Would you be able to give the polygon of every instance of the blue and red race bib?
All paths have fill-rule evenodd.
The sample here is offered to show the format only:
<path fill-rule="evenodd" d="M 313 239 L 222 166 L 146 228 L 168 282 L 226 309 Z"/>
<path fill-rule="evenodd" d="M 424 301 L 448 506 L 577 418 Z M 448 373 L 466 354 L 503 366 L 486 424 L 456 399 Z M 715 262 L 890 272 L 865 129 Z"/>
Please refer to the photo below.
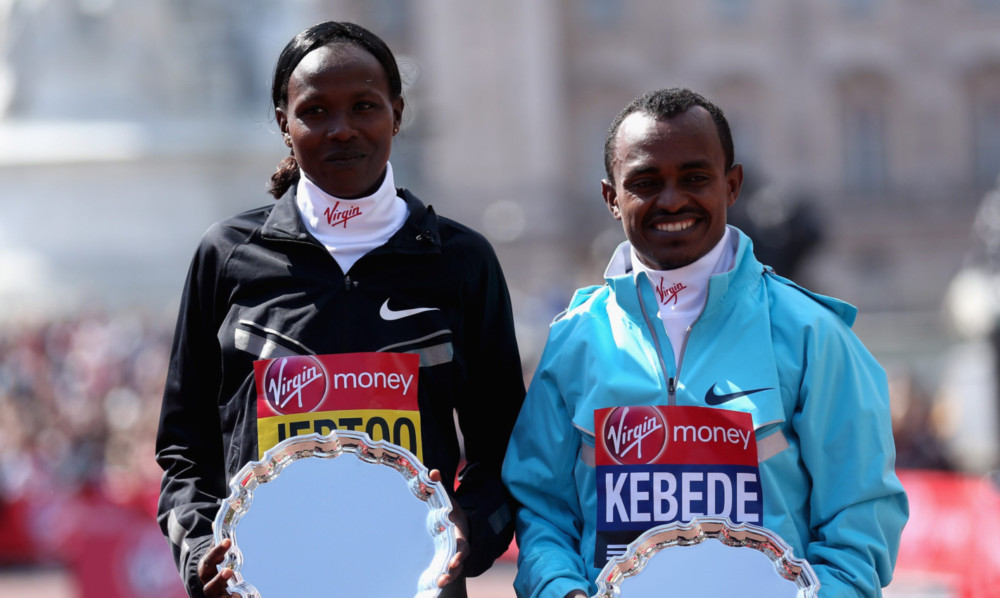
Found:
<path fill-rule="evenodd" d="M 629 543 L 650 528 L 666 523 L 690 521 L 700 516 L 725 516 L 735 523 L 761 524 L 763 512 L 762 492 L 752 418 L 748 413 L 696 406 L 628 406 L 595 410 L 595 455 L 597 490 L 597 537 L 594 564 L 600 568 L 611 558 L 624 553 Z"/>

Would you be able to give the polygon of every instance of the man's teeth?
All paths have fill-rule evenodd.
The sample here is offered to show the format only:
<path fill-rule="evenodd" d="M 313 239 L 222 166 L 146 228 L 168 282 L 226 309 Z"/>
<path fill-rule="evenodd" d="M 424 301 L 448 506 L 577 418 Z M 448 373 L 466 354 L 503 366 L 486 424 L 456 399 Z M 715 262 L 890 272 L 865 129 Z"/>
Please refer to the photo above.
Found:
<path fill-rule="evenodd" d="M 654 225 L 657 230 L 669 232 L 676 232 L 684 230 L 694 225 L 694 219 L 690 219 L 679 222 L 673 222 Z"/>

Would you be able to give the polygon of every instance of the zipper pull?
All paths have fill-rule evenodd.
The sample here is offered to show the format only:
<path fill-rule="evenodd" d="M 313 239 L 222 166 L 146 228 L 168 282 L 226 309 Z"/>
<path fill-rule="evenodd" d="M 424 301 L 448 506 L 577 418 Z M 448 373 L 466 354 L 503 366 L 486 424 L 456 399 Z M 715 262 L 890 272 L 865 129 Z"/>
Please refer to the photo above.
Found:
<path fill-rule="evenodd" d="M 349 275 L 345 275 L 344 279 L 345 291 L 349 291 L 351 290 L 353 286 L 357 286 L 357 283 L 353 281 Z"/>
<path fill-rule="evenodd" d="M 676 382 L 674 377 L 670 377 L 668 380 L 668 396 L 672 404 L 674 399 L 676 387 Z"/>

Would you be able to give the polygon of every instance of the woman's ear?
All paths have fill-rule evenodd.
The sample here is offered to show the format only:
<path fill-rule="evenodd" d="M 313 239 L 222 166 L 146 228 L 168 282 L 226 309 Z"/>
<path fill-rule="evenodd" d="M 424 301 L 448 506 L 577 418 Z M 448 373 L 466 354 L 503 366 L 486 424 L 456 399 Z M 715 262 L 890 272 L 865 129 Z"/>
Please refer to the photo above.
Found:
<path fill-rule="evenodd" d="M 402 116 L 405 104 L 405 102 L 402 96 L 401 96 L 392 101 L 393 121 L 393 135 L 397 134 L 401 127 Z"/>
<path fill-rule="evenodd" d="M 288 120 L 283 108 L 275 108 L 275 118 L 280 130 L 282 134 L 283 140 L 286 145 L 291 148 L 292 146 L 292 142 L 290 134 L 288 131 Z"/>

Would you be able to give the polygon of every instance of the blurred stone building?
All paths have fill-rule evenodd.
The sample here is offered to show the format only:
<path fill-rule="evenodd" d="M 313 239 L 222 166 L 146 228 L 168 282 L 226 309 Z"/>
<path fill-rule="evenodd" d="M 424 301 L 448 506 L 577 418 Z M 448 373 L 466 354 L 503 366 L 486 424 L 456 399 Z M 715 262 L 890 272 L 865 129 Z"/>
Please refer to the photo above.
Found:
<path fill-rule="evenodd" d="M 578 285 L 598 281 L 610 250 L 624 235 L 604 209 L 599 190 L 605 127 L 628 99 L 655 87 L 682 85 L 701 91 L 724 107 L 733 123 L 738 158 L 749 169 L 740 220 L 765 232 L 757 244 L 785 242 L 791 212 L 804 206 L 811 215 L 809 238 L 782 246 L 799 257 L 790 276 L 816 290 L 840 296 L 862 307 L 858 330 L 876 352 L 929 366 L 945 340 L 939 313 L 945 287 L 963 262 L 975 209 L 1000 172 L 1000 0 L 510 0 L 484 3 L 455 0 L 212 0 L 125 2 L 121 0 L 0 0 L 0 297 L 10 305 L 64 304 L 81 300 L 175 302 L 196 238 L 217 218 L 270 201 L 264 184 L 283 151 L 268 104 L 271 70 L 282 45 L 298 30 L 323 19 L 355 20 L 383 36 L 398 55 L 407 81 L 407 115 L 392 158 L 400 182 L 447 214 L 480 229 L 495 243 L 511 284 L 525 358 L 530 362 L 541 348 L 546 324 Z"/>

